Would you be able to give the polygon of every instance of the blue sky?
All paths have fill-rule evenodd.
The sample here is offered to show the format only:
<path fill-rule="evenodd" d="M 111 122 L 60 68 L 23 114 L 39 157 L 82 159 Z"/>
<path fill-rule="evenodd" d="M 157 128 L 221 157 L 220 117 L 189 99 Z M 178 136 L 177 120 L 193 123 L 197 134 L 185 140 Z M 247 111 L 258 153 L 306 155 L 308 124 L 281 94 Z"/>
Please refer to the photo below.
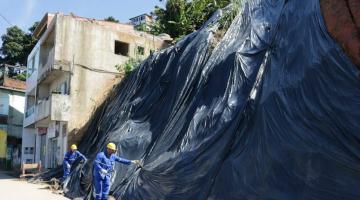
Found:
<path fill-rule="evenodd" d="M 145 13 L 148 13 L 154 9 L 155 5 L 163 6 L 164 3 L 162 3 L 157 0 L 0 0 L 0 14 L 9 20 L 12 25 L 16 25 L 26 31 L 35 21 L 40 21 L 46 12 L 61 12 L 68 15 L 71 12 L 78 16 L 99 19 L 103 19 L 109 16 L 113 16 L 121 22 L 127 22 L 129 18 Z M 6 28 L 10 26 L 1 16 L 0 19 L 0 35 L 2 35 L 6 32 Z"/>

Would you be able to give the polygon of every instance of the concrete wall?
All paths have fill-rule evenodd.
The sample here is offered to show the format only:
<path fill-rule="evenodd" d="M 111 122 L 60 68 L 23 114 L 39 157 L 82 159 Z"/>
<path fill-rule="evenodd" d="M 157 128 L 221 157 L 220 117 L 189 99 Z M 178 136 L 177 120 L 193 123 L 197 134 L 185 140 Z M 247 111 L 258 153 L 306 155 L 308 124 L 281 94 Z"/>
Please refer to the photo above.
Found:
<path fill-rule="evenodd" d="M 34 128 L 23 128 L 22 143 L 22 156 L 21 160 L 24 162 L 28 161 L 30 162 L 34 162 L 35 157 L 34 152 L 35 154 L 35 147 L 36 133 L 36 129 Z M 25 155 L 25 148 L 33 148 L 33 154 L 28 153 L 28 150 Z"/>
<path fill-rule="evenodd" d="M 123 76 L 119 74 L 115 66 L 123 64 L 130 58 L 126 56 L 115 54 L 115 41 L 125 42 L 129 44 L 129 57 L 142 57 L 136 53 L 139 46 L 144 48 L 144 58 L 150 54 L 150 50 L 160 49 L 167 45 L 164 41 L 155 36 L 150 35 L 143 32 L 135 31 L 132 26 L 120 24 L 95 21 L 69 16 L 58 15 L 56 18 L 55 47 L 55 62 L 60 63 L 70 63 L 70 69 L 71 73 L 70 82 L 70 98 L 71 104 L 70 115 L 71 117 L 68 124 L 69 139 L 69 143 L 77 143 L 82 136 L 76 134 L 78 129 L 82 128 L 90 118 L 97 106 L 101 104 L 115 84 L 119 83 Z"/>
<path fill-rule="evenodd" d="M 9 108 L 8 127 L 8 132 L 10 136 L 13 136 L 17 138 L 22 138 L 23 121 L 24 117 L 25 105 L 25 95 L 26 94 L 14 91 L 10 93 L 9 98 Z"/>
<path fill-rule="evenodd" d="M 71 108 L 70 102 L 71 103 L 69 95 L 57 94 L 52 94 L 51 97 L 51 108 L 50 119 L 56 121 L 69 121 L 71 118 L 70 112 Z"/>
<path fill-rule="evenodd" d="M 55 80 L 51 82 L 51 84 L 49 86 L 49 91 L 52 92 L 60 92 L 59 89 L 60 91 L 61 84 L 66 83 L 66 85 L 67 89 L 65 90 L 69 91 L 70 75 L 68 72 L 62 72 L 64 73 L 59 73 L 59 77 L 58 75 Z"/>

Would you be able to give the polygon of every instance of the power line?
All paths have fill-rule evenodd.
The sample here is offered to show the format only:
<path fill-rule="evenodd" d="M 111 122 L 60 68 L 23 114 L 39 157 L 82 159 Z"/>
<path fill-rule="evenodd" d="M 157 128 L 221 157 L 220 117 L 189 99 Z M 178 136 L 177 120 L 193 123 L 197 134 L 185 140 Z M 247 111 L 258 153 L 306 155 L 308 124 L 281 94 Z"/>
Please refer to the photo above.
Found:
<path fill-rule="evenodd" d="M 1 14 L 0 15 L 10 26 L 13 26 L 9 20 Z"/>

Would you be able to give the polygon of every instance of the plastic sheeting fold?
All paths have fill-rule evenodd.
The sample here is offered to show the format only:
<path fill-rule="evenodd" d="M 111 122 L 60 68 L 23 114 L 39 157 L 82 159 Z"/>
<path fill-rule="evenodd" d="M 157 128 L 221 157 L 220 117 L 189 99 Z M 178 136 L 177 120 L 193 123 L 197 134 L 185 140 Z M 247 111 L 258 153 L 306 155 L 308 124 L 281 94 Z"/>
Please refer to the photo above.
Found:
<path fill-rule="evenodd" d="M 219 25 L 217 21 L 221 18 L 221 12 L 217 13 L 202 29 L 189 35 L 172 47 L 151 56 L 117 88 L 113 96 L 97 112 L 79 148 L 90 160 L 84 165 L 74 166 L 67 188 L 67 196 L 91 199 L 91 176 L 92 162 L 96 154 L 105 148 L 107 142 L 115 142 L 119 148 L 118 154 L 129 159 L 142 159 L 144 169 L 117 164 L 111 191 L 112 195 L 119 199 L 307 199 L 360 199 L 360 91 L 360 73 L 328 34 L 321 15 L 318 0 L 254 0 L 243 1 L 240 14 L 235 18 L 226 34 L 217 45 L 213 47 L 214 33 Z"/>

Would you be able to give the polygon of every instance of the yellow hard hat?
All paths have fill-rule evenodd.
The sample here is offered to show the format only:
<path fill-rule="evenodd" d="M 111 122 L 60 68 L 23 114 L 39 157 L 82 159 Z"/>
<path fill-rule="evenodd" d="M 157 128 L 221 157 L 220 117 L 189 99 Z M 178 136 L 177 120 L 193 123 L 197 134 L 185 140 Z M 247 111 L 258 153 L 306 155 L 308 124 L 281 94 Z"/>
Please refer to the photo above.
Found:
<path fill-rule="evenodd" d="M 77 150 L 77 146 L 74 144 L 72 145 L 71 146 L 71 150 Z"/>
<path fill-rule="evenodd" d="M 109 143 L 107 146 L 107 148 L 112 150 L 116 151 L 116 145 L 113 143 Z"/>

